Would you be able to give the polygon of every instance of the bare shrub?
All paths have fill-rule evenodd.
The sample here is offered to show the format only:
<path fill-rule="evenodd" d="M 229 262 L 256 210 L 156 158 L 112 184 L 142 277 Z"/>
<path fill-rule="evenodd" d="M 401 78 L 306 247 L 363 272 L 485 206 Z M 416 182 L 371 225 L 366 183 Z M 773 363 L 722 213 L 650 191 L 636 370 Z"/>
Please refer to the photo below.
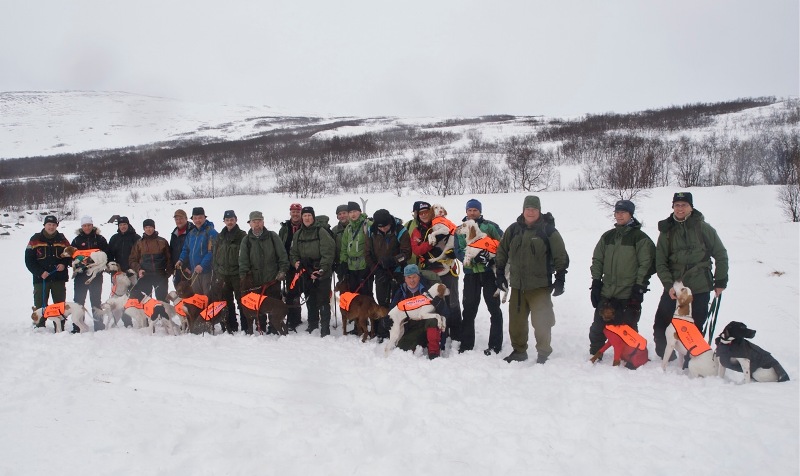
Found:
<path fill-rule="evenodd" d="M 553 178 L 554 168 L 554 154 L 541 148 L 536 136 L 530 135 L 526 136 L 514 136 L 504 143 L 505 160 L 512 188 L 517 191 L 543 191 L 549 187 Z"/>

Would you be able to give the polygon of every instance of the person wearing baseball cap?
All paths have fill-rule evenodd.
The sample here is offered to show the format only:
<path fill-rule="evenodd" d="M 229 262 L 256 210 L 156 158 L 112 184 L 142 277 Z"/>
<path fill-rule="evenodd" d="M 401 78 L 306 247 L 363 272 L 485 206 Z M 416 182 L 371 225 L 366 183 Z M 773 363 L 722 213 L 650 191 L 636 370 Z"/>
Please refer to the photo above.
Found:
<path fill-rule="evenodd" d="M 602 316 L 603 309 L 609 306 L 614 310 L 615 317 L 612 324 L 625 324 L 637 331 L 641 313 L 641 306 L 652 275 L 655 271 L 655 245 L 648 235 L 641 230 L 642 224 L 634 217 L 635 207 L 633 202 L 624 199 L 615 202 L 613 215 L 615 222 L 613 228 L 607 231 L 601 236 L 594 249 L 590 270 L 592 281 L 590 300 L 595 309 L 592 323 L 589 329 L 589 354 L 594 355 L 602 348 L 606 341 L 604 330 L 607 323 Z"/>
<path fill-rule="evenodd" d="M 71 246 L 83 251 L 101 251 L 108 254 L 109 244 L 98 228 L 94 226 L 92 217 L 87 215 L 81 218 L 81 226 L 76 232 L 76 236 L 72 241 Z M 88 276 L 79 273 L 73 275 L 74 279 L 73 284 L 74 290 L 73 301 L 84 306 L 87 293 L 89 294 L 92 313 L 94 315 L 94 309 L 100 309 L 103 299 L 102 291 L 103 283 L 103 276 L 98 277 L 87 284 Z M 93 320 L 94 330 L 98 331 L 105 328 L 101 316 L 97 315 Z M 79 328 L 74 323 L 72 332 L 75 333 L 79 332 Z"/>
<path fill-rule="evenodd" d="M 166 301 L 168 292 L 168 277 L 173 269 L 168 266 L 172 262 L 169 243 L 155 231 L 155 220 L 147 218 L 143 222 L 143 231 L 142 238 L 133 245 L 129 260 L 131 268 L 138 276 L 137 288 L 149 295 L 154 294 L 157 300 Z"/>
<path fill-rule="evenodd" d="M 175 226 L 171 233 L 169 242 L 171 261 L 169 264 L 169 270 L 175 269 L 175 265 L 179 259 L 187 235 L 194 227 L 193 223 L 189 222 L 187 214 L 183 209 L 177 209 L 173 215 Z M 182 272 L 173 273 L 173 284 L 177 285 L 183 278 Z"/>
<path fill-rule="evenodd" d="M 698 329 L 702 329 L 707 319 L 711 290 L 719 297 L 727 286 L 729 265 L 727 251 L 714 228 L 706 222 L 703 214 L 694 207 L 692 192 L 676 192 L 672 198 L 672 212 L 669 217 L 658 223 L 659 234 L 656 246 L 655 264 L 658 277 L 664 288 L 656 313 L 653 325 L 656 354 L 662 359 L 666 346 L 665 332 L 671 321 L 675 308 L 676 296 L 672 285 L 679 280 L 692 291 L 691 315 Z"/>
<path fill-rule="evenodd" d="M 63 234 L 57 230 L 59 222 L 55 216 L 48 215 L 44 218 L 43 229 L 31 236 L 25 251 L 25 264 L 32 276 L 34 305 L 36 309 L 42 308 L 48 304 L 48 297 L 52 298 L 53 303 L 66 302 L 66 282 L 68 278 L 67 266 L 71 264 L 72 258 L 61 256 L 65 248 L 71 245 Z M 44 327 L 47 320 L 41 319 L 36 327 Z"/>
<path fill-rule="evenodd" d="M 186 277 L 191 276 L 192 282 L 192 289 L 199 294 L 207 295 L 211 286 L 212 270 L 213 246 L 218 234 L 213 223 L 208 220 L 203 207 L 194 207 L 191 218 L 195 228 L 188 232 L 179 258 L 175 265 L 176 269 Z"/>
<path fill-rule="evenodd" d="M 240 326 L 237 320 L 236 310 L 238 306 L 242 330 L 247 331 L 247 320 L 242 310 L 242 293 L 239 264 L 239 258 L 240 246 L 247 233 L 238 227 L 238 218 L 233 210 L 226 210 L 223 215 L 224 228 L 220 231 L 214 243 L 213 264 L 213 271 L 215 278 L 222 282 L 222 297 L 227 303 L 227 319 L 225 330 L 231 334 L 239 330 Z"/>
<path fill-rule="evenodd" d="M 290 285 L 294 278 L 296 271 L 294 266 L 289 266 L 286 276 L 285 288 L 287 291 L 284 300 L 289 307 L 287 318 L 287 326 L 292 332 L 302 323 L 301 316 L 300 295 L 298 287 L 290 288 Z M 289 208 L 290 215 L 289 219 L 281 223 L 278 234 L 288 256 L 294 236 L 299 230 L 302 225 L 301 212 L 303 208 L 300 203 L 292 203 Z"/>

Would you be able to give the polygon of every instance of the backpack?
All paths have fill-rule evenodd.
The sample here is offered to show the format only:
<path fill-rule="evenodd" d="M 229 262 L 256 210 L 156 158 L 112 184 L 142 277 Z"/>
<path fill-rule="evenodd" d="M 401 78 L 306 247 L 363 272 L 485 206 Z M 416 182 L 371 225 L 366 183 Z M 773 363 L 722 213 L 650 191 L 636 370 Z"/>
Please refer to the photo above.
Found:
<path fill-rule="evenodd" d="M 540 227 L 536 227 L 536 234 L 544 241 L 547 250 L 546 255 L 546 260 L 548 279 L 550 285 L 552 285 L 552 278 L 555 272 L 554 265 L 549 237 L 556 231 L 555 222 L 552 215 L 549 211 L 547 214 L 543 214 L 541 218 L 545 220 L 546 224 L 543 232 Z M 514 222 L 509 228 L 506 233 L 509 235 L 509 244 L 513 239 L 520 231 L 520 226 L 518 222 Z M 568 254 L 565 249 L 566 260 L 566 264 L 565 268 L 568 268 L 570 259 Z"/>

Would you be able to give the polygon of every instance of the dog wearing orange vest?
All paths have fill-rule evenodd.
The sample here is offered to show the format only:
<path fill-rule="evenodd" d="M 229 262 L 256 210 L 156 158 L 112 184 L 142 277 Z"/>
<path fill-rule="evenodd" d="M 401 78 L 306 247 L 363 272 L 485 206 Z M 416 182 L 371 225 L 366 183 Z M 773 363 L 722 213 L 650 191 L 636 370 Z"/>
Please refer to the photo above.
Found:
<path fill-rule="evenodd" d="M 106 270 L 107 264 L 107 257 L 106 253 L 97 249 L 89 250 L 79 250 L 71 245 L 64 248 L 61 256 L 65 258 L 72 258 L 73 278 L 80 273 L 85 273 L 88 277 L 85 284 L 90 284 L 97 275 L 101 275 Z"/>
<path fill-rule="evenodd" d="M 389 310 L 379 305 L 372 296 L 350 292 L 347 289 L 348 281 L 342 280 L 335 286 L 334 291 L 339 292 L 339 307 L 342 315 L 343 335 L 347 335 L 347 323 L 353 320 L 359 336 L 361 336 L 362 343 L 369 339 L 375 338 L 375 322 L 389 314 Z"/>
<path fill-rule="evenodd" d="M 438 204 L 430 205 L 433 216 L 430 228 L 428 229 L 427 239 L 430 245 L 440 248 L 441 252 L 438 256 L 427 258 L 431 263 L 451 258 L 455 242 L 454 233 L 456 229 L 456 225 L 447 218 L 447 212 L 443 205 Z"/>
<path fill-rule="evenodd" d="M 451 293 L 444 284 L 436 283 L 431 286 L 429 290 L 417 297 L 421 301 L 419 306 L 413 308 L 401 309 L 399 305 L 389 311 L 388 315 L 392 322 L 390 333 L 385 349 L 385 354 L 388 355 L 397 345 L 404 333 L 404 323 L 408 320 L 421 320 L 435 318 L 438 322 L 438 326 L 441 331 L 446 330 L 446 320 L 436 312 L 435 306 L 429 302 L 436 298 L 443 298 Z"/>
<path fill-rule="evenodd" d="M 128 297 L 128 294 L 135 284 L 131 277 L 121 270 L 116 262 L 112 261 L 107 263 L 107 271 L 111 276 L 112 287 L 110 296 L 103 304 L 102 302 L 100 309 L 93 309 L 93 315 L 101 318 L 106 328 L 112 327 L 116 327 L 122 317 Z"/>
<path fill-rule="evenodd" d="M 665 335 L 667 344 L 662 361 L 662 369 L 666 370 L 671 355 L 674 349 L 678 356 L 677 360 L 679 368 L 683 368 L 684 360 L 690 355 L 688 366 L 690 377 L 707 377 L 717 375 L 718 371 L 718 363 L 714 357 L 714 353 L 697 328 L 691 315 L 691 305 L 693 298 L 691 290 L 678 280 L 673 286 L 676 296 L 676 310 L 673 316 L 672 323 L 666 328 Z"/>
<path fill-rule="evenodd" d="M 590 359 L 593 364 L 602 357 L 603 353 L 611 347 L 614 349 L 614 355 L 613 366 L 619 366 L 623 360 L 626 362 L 626 368 L 635 369 L 643 365 L 648 361 L 647 342 L 637 331 L 625 324 L 619 325 L 614 324 L 616 312 L 613 306 L 607 303 L 601 310 L 601 316 L 606 324 L 604 328 L 604 334 L 607 339 L 605 345 Z"/>
<path fill-rule="evenodd" d="M 484 255 L 495 276 L 496 274 L 496 266 L 494 262 L 499 241 L 493 239 L 480 229 L 479 225 L 474 220 L 468 219 L 456 228 L 455 233 L 463 235 L 465 238 L 466 247 L 464 251 L 464 265 L 469 266 L 474 259 L 480 255 Z M 497 289 L 494 294 L 494 297 L 498 297 L 503 292 L 502 303 L 507 302 L 509 291 L 508 286 L 504 289 Z M 507 282 L 510 278 L 510 265 L 507 265 L 505 271 Z"/>
<path fill-rule="evenodd" d="M 280 300 L 275 298 L 254 292 L 248 292 L 242 296 L 242 306 L 241 311 L 249 323 L 247 334 L 253 334 L 257 329 L 261 335 L 266 333 L 266 329 L 260 328 L 268 320 L 270 326 L 280 335 L 288 335 L 288 330 L 286 319 L 289 308 L 287 304 Z"/>
<path fill-rule="evenodd" d="M 85 322 L 85 317 L 86 309 L 80 304 L 73 302 L 63 302 L 50 305 L 43 308 L 38 308 L 32 307 L 32 311 L 31 318 L 34 324 L 38 325 L 43 319 L 54 323 L 56 333 L 62 332 L 64 322 L 67 318 L 71 318 L 73 323 L 79 328 L 81 333 L 90 332 L 90 328 Z"/>

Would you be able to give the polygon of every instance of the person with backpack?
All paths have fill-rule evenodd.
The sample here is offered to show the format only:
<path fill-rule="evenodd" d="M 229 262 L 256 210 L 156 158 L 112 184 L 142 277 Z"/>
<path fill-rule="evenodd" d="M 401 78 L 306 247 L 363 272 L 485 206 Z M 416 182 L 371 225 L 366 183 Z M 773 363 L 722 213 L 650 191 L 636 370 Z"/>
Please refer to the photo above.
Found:
<path fill-rule="evenodd" d="M 187 268 L 191 276 L 192 283 L 191 287 L 198 294 L 207 295 L 211 287 L 213 247 L 214 242 L 218 234 L 212 222 L 207 219 L 203 207 L 193 207 L 191 219 L 195 227 L 191 230 L 185 240 L 179 259 L 174 266 L 183 272 L 183 264 L 188 264 Z"/>
<path fill-rule="evenodd" d="M 291 265 L 287 272 L 284 285 L 285 292 L 284 301 L 289 307 L 287 318 L 287 326 L 290 331 L 296 331 L 296 328 L 302 323 L 299 287 L 292 288 L 291 284 L 294 280 L 296 269 Z M 281 222 L 278 234 L 281 240 L 284 244 L 286 255 L 289 256 L 293 241 L 294 234 L 298 232 L 302 225 L 301 212 L 303 208 L 300 203 L 292 203 L 289 208 L 290 216 L 288 220 Z"/>
<path fill-rule="evenodd" d="M 461 338 L 459 354 L 473 349 L 475 340 L 475 320 L 482 295 L 490 315 L 490 326 L 488 347 L 484 350 L 484 354 L 488 356 L 493 352 L 497 354 L 501 351 L 503 340 L 503 316 L 500 304 L 500 297 L 494 295 L 497 290 L 495 278 L 486 253 L 482 252 L 468 266 L 464 265 L 463 310 L 462 317 Z M 477 223 L 478 227 L 492 239 L 498 241 L 502 238 L 503 232 L 497 224 L 484 218 L 482 214 L 482 203 L 476 199 L 471 199 L 466 202 L 466 215 L 462 221 L 473 220 Z M 463 264 L 467 245 L 465 236 L 457 233 L 455 247 L 456 256 Z"/>
<path fill-rule="evenodd" d="M 690 192 L 678 192 L 673 195 L 672 205 L 673 213 L 666 219 L 658 223 L 659 235 L 656 246 L 655 260 L 656 272 L 664 288 L 654 319 L 654 338 L 656 353 L 662 359 L 666 346 L 665 332 L 670 323 L 676 307 L 676 296 L 672 285 L 679 280 L 692 291 L 691 315 L 698 329 L 703 329 L 707 316 L 711 289 L 718 297 L 728 285 L 728 258 L 727 251 L 714 228 L 706 222 L 702 213 L 693 207 L 693 198 Z M 712 257 L 714 261 L 714 272 L 712 273 Z"/>
<path fill-rule="evenodd" d="M 330 325 L 331 311 L 330 298 L 332 267 L 334 259 L 335 242 L 330 232 L 324 229 L 320 223 L 316 221 L 315 210 L 311 207 L 303 207 L 301 211 L 302 226 L 294 235 L 289 255 L 290 261 L 299 277 L 293 285 L 299 286 L 305 296 L 308 315 L 308 325 L 307 332 L 311 333 L 319 327 L 320 337 L 324 337 L 330 334 Z"/>
<path fill-rule="evenodd" d="M 556 324 L 551 296 L 559 296 L 564 293 L 565 281 L 569 260 L 563 239 L 555 226 L 555 221 L 551 213 L 542 214 L 539 196 L 525 196 L 522 213 L 513 224 L 506 229 L 498 247 L 496 258 L 496 286 L 502 290 L 510 285 L 511 291 L 509 306 L 509 335 L 514 351 L 503 359 L 507 362 L 528 360 L 528 315 L 533 329 L 538 354 L 537 363 L 544 364 L 552 353 L 551 340 L 551 329 Z M 510 266 L 510 284 L 505 278 L 506 265 Z"/>
<path fill-rule="evenodd" d="M 373 269 L 367 266 L 365 243 L 371 222 L 362 211 L 358 203 L 351 201 L 348 205 L 349 222 L 342 235 L 341 248 L 339 258 L 339 274 L 342 280 L 347 281 L 349 291 L 372 296 L 373 282 Z"/>
<path fill-rule="evenodd" d="M 233 210 L 226 210 L 223 216 L 224 228 L 219 232 L 213 247 L 213 268 L 214 280 L 222 282 L 222 295 L 227 304 L 227 323 L 224 329 L 229 333 L 237 332 L 240 327 L 237 321 L 234 300 L 238 308 L 242 331 L 247 331 L 247 320 L 242 312 L 242 293 L 239 266 L 240 245 L 247 233 L 238 226 L 238 218 Z"/>
<path fill-rule="evenodd" d="M 593 320 L 589 330 L 589 352 L 592 356 L 603 347 L 606 341 L 604 330 L 606 324 L 601 311 L 608 305 L 614 310 L 615 318 L 612 324 L 625 324 L 638 331 L 642 303 L 650 278 L 655 273 L 655 245 L 648 235 L 641 230 L 641 223 L 634 217 L 635 207 L 634 203 L 628 200 L 618 200 L 614 208 L 614 227 L 602 235 L 594 250 L 590 269 L 592 280 L 590 296 L 591 303 L 595 310 Z"/>
<path fill-rule="evenodd" d="M 411 247 L 409 235 L 399 219 L 395 219 L 387 209 L 378 209 L 373 216 L 373 223 L 370 227 L 365 245 L 367 269 L 376 269 L 374 274 L 377 305 L 391 308 L 391 301 L 399 286 L 404 282 L 403 269 L 411 256 Z M 388 319 L 384 318 L 376 322 L 376 334 L 379 340 L 389 338 L 389 330 Z"/>
<path fill-rule="evenodd" d="M 348 224 L 349 220 L 348 208 L 347 204 L 344 204 L 337 206 L 336 211 L 337 224 L 331 228 L 335 241 L 336 246 L 335 249 L 335 256 L 334 269 L 336 272 L 336 276 L 337 280 L 341 280 L 342 276 L 339 271 L 341 268 L 339 264 L 339 259 L 341 251 L 341 246 L 343 234 Z"/>

